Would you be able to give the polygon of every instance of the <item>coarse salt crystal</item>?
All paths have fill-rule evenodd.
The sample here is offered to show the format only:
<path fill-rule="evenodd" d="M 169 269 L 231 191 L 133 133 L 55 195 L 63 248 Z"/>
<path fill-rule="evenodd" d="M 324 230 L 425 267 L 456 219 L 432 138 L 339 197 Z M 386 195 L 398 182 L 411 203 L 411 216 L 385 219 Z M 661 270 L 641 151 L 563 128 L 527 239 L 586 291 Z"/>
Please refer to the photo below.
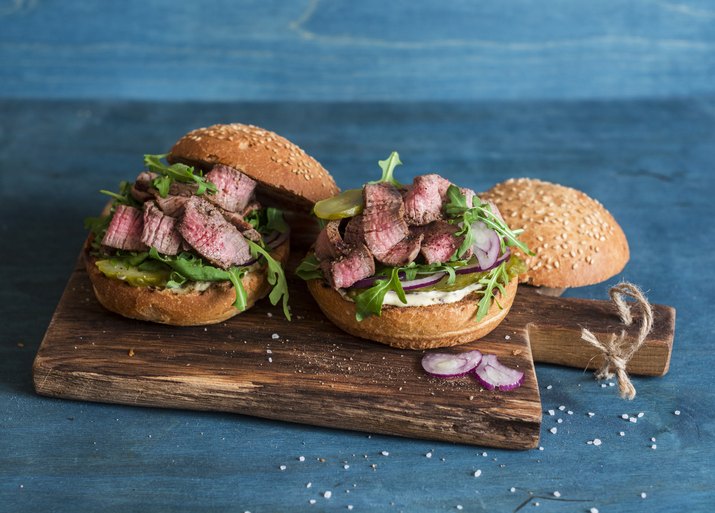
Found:
<path fill-rule="evenodd" d="M 510 490 L 511 493 L 513 493 L 517 490 L 516 489 L 515 487 L 511 487 Z"/>
<path fill-rule="evenodd" d="M 381 451 L 381 455 L 385 456 L 389 456 L 389 452 L 387 451 L 383 451 L 385 450 Z"/>
<path fill-rule="evenodd" d="M 272 361 L 272 357 L 268 357 L 268 362 L 271 363 L 272 363 L 273 359 Z"/>
<path fill-rule="evenodd" d="M 536 507 L 539 507 L 540 505 L 541 504 L 537 501 L 538 502 L 534 502 L 534 506 Z"/>
<path fill-rule="evenodd" d="M 347 505 L 347 509 L 349 510 L 353 510 L 353 505 Z"/>
<path fill-rule="evenodd" d="M 637 418 L 635 417 L 630 417 L 629 420 L 629 422 L 633 423 L 637 423 Z"/>
<path fill-rule="evenodd" d="M 573 415 L 573 411 L 570 410 L 568 411 L 567 412 L 568 415 Z"/>
<path fill-rule="evenodd" d="M 624 413 L 624 414 L 621 415 L 621 418 L 625 420 L 628 420 L 629 419 L 629 415 Z"/>
<path fill-rule="evenodd" d="M 656 442 L 656 438 L 655 437 L 651 437 L 651 442 Z"/>
<path fill-rule="evenodd" d="M 641 492 L 640 496 L 643 500 L 644 499 L 647 497 L 647 494 L 644 492 Z"/>
<path fill-rule="evenodd" d="M 599 439 L 597 438 L 593 440 L 593 445 L 598 446 L 600 446 L 602 443 L 603 442 Z"/>
<path fill-rule="evenodd" d="M 593 507 L 591 509 L 590 507 L 589 513 L 599 513 L 599 510 L 597 508 Z"/>
<path fill-rule="evenodd" d="M 608 386 L 604 383 L 603 382 L 600 386 L 602 387 L 600 388 L 605 388 Z"/>
<path fill-rule="evenodd" d="M 280 339 L 279 334 L 275 333 L 274 332 L 271 336 L 271 338 L 275 340 L 276 339 Z"/>
<path fill-rule="evenodd" d="M 672 413 L 674 413 L 675 416 L 676 414 L 676 416 L 681 414 L 680 410 L 676 410 Z"/>
<path fill-rule="evenodd" d="M 638 418 L 642 418 L 645 415 L 644 412 L 639 412 L 637 415 Z"/>
<path fill-rule="evenodd" d="M 511 338 L 511 336 L 507 334 L 504 338 L 506 339 L 504 340 L 510 340 Z"/>
<path fill-rule="evenodd" d="M 657 445 L 656 444 L 652 444 L 651 447 L 652 451 L 653 450 L 657 449 Z"/>
<path fill-rule="evenodd" d="M 549 411 L 548 409 L 548 414 L 552 416 L 555 415 L 555 410 L 551 409 Z"/>
<path fill-rule="evenodd" d="M 272 354 L 272 350 L 270 349 L 266 349 L 266 353 L 268 354 Z"/>
<path fill-rule="evenodd" d="M 619 434 L 619 436 L 625 436 L 625 432 L 624 431 L 620 431 Z"/>
<path fill-rule="evenodd" d="M 462 510 L 463 508 L 463 506 L 461 505 L 457 505 L 456 508 L 458 510 Z"/>
<path fill-rule="evenodd" d="M 557 418 L 557 423 L 562 423 L 563 421 L 563 419 L 559 418 L 558 420 Z"/>
<path fill-rule="evenodd" d="M 482 455 L 483 457 L 487 457 L 488 455 L 488 453 L 487 452 L 483 452 Z"/>
<path fill-rule="evenodd" d="M 548 385 L 546 388 L 547 390 L 551 390 L 553 387 L 552 385 Z"/>
<path fill-rule="evenodd" d="M 312 506 L 313 505 L 316 503 L 316 500 L 314 499 L 310 499 L 309 502 Z"/>
<path fill-rule="evenodd" d="M 561 493 L 558 491 L 554 491 L 553 494 L 553 496 L 557 498 L 561 497 Z"/>
<path fill-rule="evenodd" d="M 350 468 L 351 467 L 347 464 L 346 464 L 342 467 L 346 470 Z"/>
<path fill-rule="evenodd" d="M 567 408 L 563 405 L 562 405 L 557 408 L 561 411 L 563 411 Z"/>
<path fill-rule="evenodd" d="M 279 469 L 282 471 L 286 470 L 287 466 L 286 468 L 286 465 L 280 465 Z"/>
<path fill-rule="evenodd" d="M 312 482 L 308 482 L 306 485 L 306 488 L 311 488 L 312 486 Z"/>
<path fill-rule="evenodd" d="M 587 412 L 589 413 L 587 414 L 590 418 L 591 417 L 595 416 L 595 413 L 591 412 Z"/>
<path fill-rule="evenodd" d="M 426 458 L 430 458 L 432 457 L 432 453 L 430 452 L 426 453 L 425 456 Z"/>
<path fill-rule="evenodd" d="M 538 450 L 540 451 L 544 451 L 544 447 L 543 446 L 539 446 Z"/>
<path fill-rule="evenodd" d="M 326 499 L 330 499 L 332 496 L 332 492 L 328 490 L 324 492 L 323 497 Z"/>
<path fill-rule="evenodd" d="M 611 382 L 609 382 L 608 385 L 610 387 L 612 387 L 616 385 L 615 383 Z"/>
<path fill-rule="evenodd" d="M 553 427 L 548 430 L 553 434 L 556 434 L 558 430 L 557 429 L 556 427 Z"/>
<path fill-rule="evenodd" d="M 298 461 L 303 462 L 305 461 L 305 457 L 303 456 L 299 456 L 298 459 Z"/>
<path fill-rule="evenodd" d="M 481 469 L 476 470 L 473 474 L 474 476 L 475 477 L 480 477 L 482 473 Z"/>

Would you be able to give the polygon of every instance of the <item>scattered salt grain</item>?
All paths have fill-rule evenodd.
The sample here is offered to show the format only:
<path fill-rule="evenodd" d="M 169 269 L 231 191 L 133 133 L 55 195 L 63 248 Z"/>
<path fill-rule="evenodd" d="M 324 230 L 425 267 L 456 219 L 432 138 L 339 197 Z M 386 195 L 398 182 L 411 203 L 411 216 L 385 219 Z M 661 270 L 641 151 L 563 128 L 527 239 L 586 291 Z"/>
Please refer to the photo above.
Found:
<path fill-rule="evenodd" d="M 563 405 L 562 405 L 557 408 L 561 411 L 563 411 L 567 408 Z"/>
<path fill-rule="evenodd" d="M 487 452 L 483 452 L 482 455 L 483 457 L 487 457 L 488 455 L 488 453 Z"/>
<path fill-rule="evenodd" d="M 633 423 L 637 423 L 637 418 L 635 417 L 630 417 L 629 420 L 629 422 Z"/>
<path fill-rule="evenodd" d="M 597 438 L 593 440 L 593 445 L 598 446 L 600 446 L 602 443 L 603 442 L 599 439 Z"/>
<path fill-rule="evenodd" d="M 280 465 L 279 469 L 282 471 L 285 471 L 287 467 L 285 466 L 287 465 Z"/>
<path fill-rule="evenodd" d="M 624 413 L 624 414 L 621 415 L 621 418 L 625 420 L 628 420 L 629 419 L 629 415 Z"/>
<path fill-rule="evenodd" d="M 625 436 L 625 432 L 624 431 L 620 431 L 619 434 L 619 436 Z"/>
<path fill-rule="evenodd" d="M 615 383 L 614 382 L 610 382 L 609 381 L 608 386 L 611 387 L 615 386 Z"/>
<path fill-rule="evenodd" d="M 679 416 L 681 414 L 680 410 L 676 410 L 672 413 L 674 413 L 674 415 Z"/>
<path fill-rule="evenodd" d="M 430 458 L 432 457 L 432 453 L 430 452 L 426 453 L 425 456 L 426 458 Z"/>
<path fill-rule="evenodd" d="M 316 500 L 314 499 L 310 499 L 309 502 L 312 506 L 313 505 L 316 503 Z"/>
<path fill-rule="evenodd" d="M 651 442 L 656 442 L 656 438 L 655 437 L 651 437 Z"/>
<path fill-rule="evenodd" d="M 475 477 L 480 477 L 482 473 L 481 469 L 476 470 L 473 474 L 474 476 Z"/>
<path fill-rule="evenodd" d="M 637 418 L 641 418 L 645 415 L 644 412 L 640 412 L 637 414 Z"/>
<path fill-rule="evenodd" d="M 547 390 L 551 390 L 553 387 L 552 385 L 548 385 L 546 388 Z"/>
<path fill-rule="evenodd" d="M 272 339 L 275 340 L 280 338 L 278 333 L 273 333 L 271 336 Z"/>
<path fill-rule="evenodd" d="M 311 488 L 312 486 L 312 482 L 308 482 L 306 485 L 306 488 Z"/>
<path fill-rule="evenodd" d="M 504 340 L 510 340 L 511 338 L 511 336 L 507 334 L 504 338 L 506 339 Z"/>
<path fill-rule="evenodd" d="M 515 487 L 511 487 L 510 490 L 511 493 L 513 493 L 517 490 L 516 489 Z"/>
<path fill-rule="evenodd" d="M 552 416 L 555 415 L 555 410 L 551 409 L 549 411 L 548 409 L 548 414 Z"/>
<path fill-rule="evenodd" d="M 652 450 L 656 450 L 657 449 L 657 445 L 656 444 L 652 444 L 651 447 Z"/>
<path fill-rule="evenodd" d="M 558 491 L 554 491 L 553 494 L 553 496 L 557 498 L 561 497 L 561 493 Z"/>
<path fill-rule="evenodd" d="M 537 507 L 541 506 L 540 505 L 540 503 L 538 502 L 534 502 L 534 506 Z"/>
<path fill-rule="evenodd" d="M 330 499 L 332 496 L 332 492 L 328 490 L 323 493 L 323 497 L 326 499 Z"/>
<path fill-rule="evenodd" d="M 588 417 L 592 417 L 595 416 L 595 413 L 591 412 L 588 412 Z"/>
<path fill-rule="evenodd" d="M 272 361 L 272 357 L 268 357 L 268 362 L 271 363 L 272 363 L 273 359 Z"/>
<path fill-rule="evenodd" d="M 607 384 L 603 383 L 599 386 L 601 386 L 601 388 L 606 388 L 607 386 Z"/>
<path fill-rule="evenodd" d="M 266 353 L 268 354 L 272 354 L 272 350 L 270 349 L 266 349 Z"/>
<path fill-rule="evenodd" d="M 557 418 L 557 423 L 562 423 L 563 421 L 563 419 L 559 418 L 558 420 Z"/>
<path fill-rule="evenodd" d="M 303 462 L 305 461 L 305 457 L 303 456 L 299 456 L 298 459 L 298 461 Z"/>
<path fill-rule="evenodd" d="M 641 492 L 640 496 L 643 500 L 644 499 L 647 497 L 647 494 L 644 492 Z"/>
<path fill-rule="evenodd" d="M 568 411 L 567 412 L 568 415 L 573 415 L 573 411 L 570 410 Z"/>
<path fill-rule="evenodd" d="M 463 506 L 461 505 L 457 505 L 456 508 L 458 510 L 462 510 L 463 508 Z"/>
<path fill-rule="evenodd" d="M 590 507 L 589 513 L 599 513 L 599 510 L 597 508 L 593 507 L 591 509 Z"/>
<path fill-rule="evenodd" d="M 383 451 L 385 450 L 381 451 L 381 455 L 385 456 L 389 456 L 389 452 L 387 451 Z"/>
<path fill-rule="evenodd" d="M 347 464 L 346 464 L 342 467 L 346 470 L 350 468 L 351 467 Z"/>
<path fill-rule="evenodd" d="M 267 317 L 271 318 L 273 315 L 271 312 L 268 312 L 267 315 Z"/>
<path fill-rule="evenodd" d="M 347 505 L 347 509 L 351 511 L 353 510 L 353 505 Z"/>
<path fill-rule="evenodd" d="M 544 447 L 543 446 L 539 446 L 538 450 L 540 451 L 544 451 Z"/>
<path fill-rule="evenodd" d="M 558 430 L 557 429 L 556 427 L 553 427 L 548 430 L 553 434 L 556 434 Z"/>

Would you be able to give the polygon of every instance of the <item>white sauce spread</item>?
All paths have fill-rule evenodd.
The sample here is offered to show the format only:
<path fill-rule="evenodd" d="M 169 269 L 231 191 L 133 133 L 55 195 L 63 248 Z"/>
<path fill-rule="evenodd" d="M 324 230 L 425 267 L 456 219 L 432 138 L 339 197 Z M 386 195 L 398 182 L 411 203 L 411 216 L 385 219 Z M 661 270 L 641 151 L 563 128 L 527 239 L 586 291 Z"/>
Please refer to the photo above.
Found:
<path fill-rule="evenodd" d="M 441 291 L 437 290 L 418 292 L 406 292 L 405 296 L 407 303 L 402 302 L 394 291 L 388 291 L 385 295 L 382 305 L 387 305 L 399 307 L 408 307 L 425 306 L 458 302 L 473 292 L 481 289 L 483 286 L 478 283 L 473 283 L 461 289 L 450 291 Z M 345 300 L 353 301 L 350 297 L 346 295 L 343 289 L 338 290 Z"/>

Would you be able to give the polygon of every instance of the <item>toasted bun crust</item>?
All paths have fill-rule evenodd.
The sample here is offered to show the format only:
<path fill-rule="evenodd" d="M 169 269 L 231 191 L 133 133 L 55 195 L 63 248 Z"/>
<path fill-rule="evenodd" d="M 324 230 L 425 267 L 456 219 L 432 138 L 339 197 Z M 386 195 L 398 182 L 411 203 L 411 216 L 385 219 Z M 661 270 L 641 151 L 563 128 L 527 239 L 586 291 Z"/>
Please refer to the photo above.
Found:
<path fill-rule="evenodd" d="M 625 234 L 614 218 L 598 201 L 575 189 L 534 179 L 522 178 L 508 180 L 498 184 L 485 193 L 480 195 L 481 199 L 494 201 L 507 224 L 513 228 L 524 228 L 524 232 L 520 237 L 536 255 L 531 257 L 520 254 L 529 270 L 519 277 L 521 282 L 533 285 L 553 288 L 576 287 L 599 283 L 621 272 L 629 258 L 629 248 Z"/>
<path fill-rule="evenodd" d="M 168 157 L 169 162 L 181 162 L 205 169 L 216 164 L 224 164 L 239 170 L 259 183 L 258 190 L 260 198 L 263 202 L 297 210 L 310 211 L 315 202 L 335 195 L 340 191 L 332 177 L 319 163 L 290 141 L 270 131 L 250 125 L 234 124 L 219 124 L 191 131 L 176 142 Z"/>
<path fill-rule="evenodd" d="M 203 292 L 174 293 L 168 290 L 145 287 L 135 287 L 119 280 L 106 277 L 95 265 L 96 259 L 85 250 L 84 255 L 85 266 L 97 298 L 106 309 L 129 318 L 179 326 L 204 325 L 219 323 L 240 313 L 233 305 L 236 295 L 230 282 L 220 282 L 213 284 Z M 248 273 L 243 277 L 242 282 L 247 294 L 247 308 L 268 294 L 270 287 L 266 278 L 266 264 L 261 267 Z M 289 254 L 289 241 L 287 240 L 270 254 L 285 265 Z"/>
<path fill-rule="evenodd" d="M 517 288 L 517 281 L 515 277 L 506 287 L 506 297 L 499 295 L 498 300 L 503 309 L 496 304 L 492 304 L 487 315 L 479 323 L 475 321 L 478 297 L 477 293 L 471 294 L 460 301 L 453 303 L 416 307 L 383 306 L 381 317 L 371 316 L 359 322 L 355 318 L 356 308 L 354 303 L 345 299 L 322 280 L 308 280 L 308 288 L 325 315 L 340 328 L 353 335 L 386 344 L 396 348 L 420 350 L 457 345 L 473 341 L 483 337 L 497 327 L 507 314 L 513 302 Z"/>

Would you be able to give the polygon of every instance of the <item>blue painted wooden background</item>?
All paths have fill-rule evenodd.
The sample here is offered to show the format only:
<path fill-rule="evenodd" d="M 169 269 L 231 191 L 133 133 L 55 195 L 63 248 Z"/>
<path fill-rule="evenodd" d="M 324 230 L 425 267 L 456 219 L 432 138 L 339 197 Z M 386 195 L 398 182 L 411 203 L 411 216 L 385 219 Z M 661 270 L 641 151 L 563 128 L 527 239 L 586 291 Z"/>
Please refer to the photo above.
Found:
<path fill-rule="evenodd" d="M 525 511 L 712 511 L 715 500 L 715 436 L 713 283 L 715 164 L 715 3 L 707 1 L 552 1 L 450 2 L 247 1 L 173 2 L 154 0 L 118 2 L 0 0 L 0 275 L 0 511 L 153 511 L 270 512 L 297 511 L 512 512 L 533 493 Z M 623 273 L 604 284 L 568 291 L 571 296 L 605 298 L 608 286 L 623 278 L 641 284 L 652 300 L 678 308 L 676 340 L 670 374 L 663 378 L 636 378 L 637 399 L 626 403 L 581 370 L 537 365 L 545 414 L 540 451 L 511 452 L 314 428 L 231 415 L 145 409 L 54 400 L 33 395 L 30 365 L 85 236 L 81 219 L 97 212 L 105 200 L 96 192 L 137 174 L 144 153 L 165 151 L 187 130 L 213 122 L 245 121 L 270 128 L 297 142 L 325 165 L 345 188 L 375 176 L 377 160 L 396 148 L 402 154 L 406 175 L 437 170 L 459 183 L 480 190 L 511 176 L 533 176 L 574 186 L 601 200 L 622 224 L 631 244 L 631 261 Z M 620 418 L 642 413 L 636 424 Z"/>

